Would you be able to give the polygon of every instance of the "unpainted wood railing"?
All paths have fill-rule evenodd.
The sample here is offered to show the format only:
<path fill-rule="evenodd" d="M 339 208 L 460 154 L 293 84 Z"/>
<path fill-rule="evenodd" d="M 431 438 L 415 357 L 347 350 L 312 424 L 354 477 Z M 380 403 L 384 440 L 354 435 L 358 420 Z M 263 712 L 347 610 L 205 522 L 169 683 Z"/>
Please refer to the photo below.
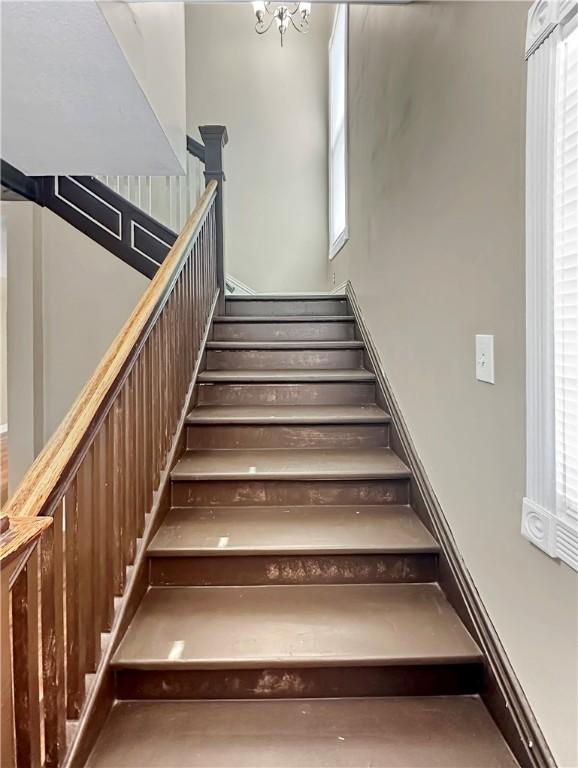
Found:
<path fill-rule="evenodd" d="M 32 466 L 3 512 L 0 546 L 2 635 L 1 662 L 2 709 L 0 765 L 4 768 L 15 766 L 60 766 L 67 751 L 67 722 L 79 719 L 86 696 L 86 675 L 95 672 L 101 656 L 102 634 L 111 631 L 115 615 L 115 599 L 124 595 L 128 568 L 133 563 L 147 514 L 154 511 L 178 428 L 186 413 L 207 327 L 223 287 L 218 245 L 220 185 L 212 179 L 148 289 L 59 428 Z"/>

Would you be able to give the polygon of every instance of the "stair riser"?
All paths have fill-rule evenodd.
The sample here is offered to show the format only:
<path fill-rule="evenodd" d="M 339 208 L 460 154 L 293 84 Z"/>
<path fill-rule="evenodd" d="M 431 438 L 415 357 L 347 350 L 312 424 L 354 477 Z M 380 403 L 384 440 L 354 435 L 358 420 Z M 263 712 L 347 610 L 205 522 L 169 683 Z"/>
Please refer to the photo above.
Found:
<path fill-rule="evenodd" d="M 362 367 L 362 350 L 356 349 L 316 350 L 290 350 L 286 349 L 274 350 L 213 350 L 209 349 L 206 358 L 206 370 L 253 370 L 272 369 L 281 370 L 304 369 L 320 370 L 333 369 L 353 369 Z"/>
<path fill-rule="evenodd" d="M 149 558 L 150 584 L 158 586 L 231 586 L 270 585 L 338 584 L 401 583 L 422 583 L 435 581 L 437 574 L 437 554 L 369 555 L 277 556 L 232 556 L 198 557 L 166 556 Z"/>
<path fill-rule="evenodd" d="M 289 404 L 302 405 L 346 405 L 369 404 L 375 402 L 375 384 L 368 382 L 353 383 L 346 382 L 342 383 L 249 384 L 201 384 L 198 389 L 198 405 L 285 405 Z"/>
<path fill-rule="evenodd" d="M 116 691 L 118 699 L 250 699 L 339 698 L 344 697 L 465 695 L 479 693 L 483 680 L 483 668 L 481 664 L 427 665 L 376 667 L 354 667 L 210 670 L 139 670 L 129 669 L 116 671 Z"/>
<path fill-rule="evenodd" d="M 355 339 L 354 322 L 338 322 L 330 322 L 252 323 L 215 323 L 213 340 L 218 341 L 346 341 Z"/>
<path fill-rule="evenodd" d="M 348 315 L 347 302 L 343 299 L 326 299 L 322 300 L 310 299 L 288 300 L 244 300 L 238 301 L 232 300 L 226 301 L 226 315 L 231 316 L 323 316 Z"/>
<path fill-rule="evenodd" d="M 227 506 L 238 505 L 257 506 L 296 505 L 409 504 L 409 481 L 405 479 L 391 479 L 393 480 L 311 481 L 292 480 L 288 481 L 269 480 L 239 481 L 187 481 L 171 482 L 172 506 L 184 507 L 205 506 Z"/>
<path fill-rule="evenodd" d="M 346 449 L 384 447 L 389 446 L 389 428 L 387 424 L 368 425 L 303 425 L 297 426 L 275 425 L 268 426 L 250 425 L 212 425 L 187 427 L 187 449 L 284 448 L 339 448 Z"/>

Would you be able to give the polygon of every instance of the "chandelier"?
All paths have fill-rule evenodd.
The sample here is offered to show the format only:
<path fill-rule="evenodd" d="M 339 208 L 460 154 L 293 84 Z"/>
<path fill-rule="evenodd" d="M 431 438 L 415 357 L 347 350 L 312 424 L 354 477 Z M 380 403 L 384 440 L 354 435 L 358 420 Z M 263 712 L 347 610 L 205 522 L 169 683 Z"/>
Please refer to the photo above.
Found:
<path fill-rule="evenodd" d="M 304 33 L 308 31 L 311 8 L 311 2 L 299 2 L 295 3 L 290 6 L 282 4 L 273 9 L 270 2 L 264 2 L 260 0 L 252 3 L 257 21 L 255 27 L 255 31 L 259 34 L 263 34 L 267 32 L 275 22 L 280 34 L 281 46 L 283 46 L 284 36 L 288 29 L 290 24 L 300 33 Z M 266 14 L 271 15 L 271 20 L 267 20 Z"/>

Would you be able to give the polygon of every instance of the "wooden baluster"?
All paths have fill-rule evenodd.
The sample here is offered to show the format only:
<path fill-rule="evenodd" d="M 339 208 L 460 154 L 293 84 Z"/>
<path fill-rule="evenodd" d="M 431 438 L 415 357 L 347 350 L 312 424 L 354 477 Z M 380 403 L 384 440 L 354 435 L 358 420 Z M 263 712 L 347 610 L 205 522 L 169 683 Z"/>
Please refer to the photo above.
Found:
<path fill-rule="evenodd" d="M 178 323 L 179 301 L 179 282 L 177 281 L 173 295 L 171 318 L 171 341 L 173 362 L 174 380 L 172 394 L 171 423 L 171 442 L 176 430 L 176 425 L 178 421 L 178 417 L 179 405 L 181 397 L 181 360 L 179 354 L 179 343 L 180 331 Z"/>
<path fill-rule="evenodd" d="M 66 493 L 64 502 L 66 525 L 65 551 L 66 569 L 66 688 L 67 692 L 66 701 L 67 718 L 72 719 L 78 718 L 84 696 L 84 660 L 86 656 L 84 645 L 86 641 L 85 634 L 81 632 L 79 566 L 79 535 L 77 489 L 77 479 L 75 478 Z"/>
<path fill-rule="evenodd" d="M 15 736 L 14 727 L 13 669 L 12 665 L 11 640 L 10 603 L 10 593 L 9 584 L 11 569 L 5 566 L 0 573 L 1 584 L 0 607 L 1 613 L 0 664 L 1 699 L 2 703 L 0 750 L 0 765 L 4 768 L 13 768 L 16 763 Z"/>
<path fill-rule="evenodd" d="M 143 353 L 142 349 L 135 363 L 135 475 L 136 479 L 135 484 L 136 505 L 137 517 L 137 535 L 142 538 L 145 522 L 145 513 L 149 510 L 145 509 L 144 476 L 144 420 L 146 416 L 143 411 Z"/>
<path fill-rule="evenodd" d="M 176 429 L 177 418 L 176 416 L 180 394 L 180 374 L 181 362 L 179 358 L 179 339 L 178 320 L 179 300 L 178 279 L 173 290 L 171 306 L 171 314 L 170 333 L 172 364 L 172 371 L 171 414 L 170 427 L 171 441 Z"/>
<path fill-rule="evenodd" d="M 105 619 L 106 609 L 103 610 L 104 572 L 103 526 L 102 515 L 102 496 L 103 474 L 101 444 L 102 424 L 93 441 L 91 448 L 93 465 L 92 466 L 92 524 L 93 546 L 92 577 L 93 604 L 94 610 L 96 652 L 96 666 L 99 662 L 101 647 L 101 633 L 105 628 Z"/>
<path fill-rule="evenodd" d="M 181 334 L 183 379 L 185 394 L 188 390 L 188 386 L 190 382 L 189 367 L 190 349 L 188 345 L 189 337 L 189 330 L 187 326 L 188 308 L 188 294 L 187 271 L 183 271 L 183 276 L 181 289 L 182 293 L 182 302 L 180 307 L 179 328 L 182 328 Z"/>
<path fill-rule="evenodd" d="M 155 491 L 158 487 L 160 478 L 160 457 L 161 435 L 161 378 L 160 363 L 161 359 L 160 348 L 160 328 L 158 324 L 155 328 L 153 343 L 152 369 L 153 399 L 153 411 L 154 415 L 153 428 L 154 466 L 154 483 Z"/>
<path fill-rule="evenodd" d="M 98 664 L 101 651 L 101 633 L 104 627 L 104 618 L 102 612 L 102 561 L 103 551 L 101 538 L 102 534 L 101 511 L 101 473 L 99 439 L 100 429 L 87 454 L 91 464 L 91 479 L 89 491 L 89 508 L 91 535 L 91 566 L 88 587 L 91 592 L 92 614 L 92 633 L 94 637 L 94 651 L 93 672 Z"/>
<path fill-rule="evenodd" d="M 192 334 L 191 311 L 192 300 L 191 285 L 191 270 L 192 266 L 191 257 L 191 252 L 189 251 L 186 274 L 185 289 L 184 323 L 186 328 L 186 339 L 185 341 L 186 347 L 188 378 L 190 384 L 190 372 L 192 371 L 193 363 Z"/>
<path fill-rule="evenodd" d="M 180 298 L 177 325 L 179 336 L 180 350 L 181 390 L 181 397 L 182 401 L 180 407 L 182 409 L 189 383 L 188 370 L 189 355 L 187 345 L 188 336 L 187 319 L 187 262 L 185 262 L 181 275 L 180 284 Z"/>
<path fill-rule="evenodd" d="M 24 567 L 16 579 L 12 591 L 13 652 L 14 684 L 14 705 L 17 765 L 35 768 L 41 766 L 41 737 L 39 672 L 38 551 L 36 544 Z"/>
<path fill-rule="evenodd" d="M 134 384 L 131 371 L 126 380 L 124 389 L 125 397 L 123 404 L 124 418 L 124 454 L 123 467 L 124 489 L 124 510 L 126 545 L 126 561 L 129 565 L 134 562 L 136 546 L 135 504 L 134 491 Z"/>
<path fill-rule="evenodd" d="M 63 604 L 64 593 L 63 574 L 63 506 L 62 501 L 56 508 L 53 515 L 53 524 L 44 532 L 40 542 L 41 582 L 42 638 L 43 693 L 44 701 L 44 727 L 45 767 L 60 765 L 66 749 L 65 655 L 64 615 Z"/>
<path fill-rule="evenodd" d="M 161 469 L 164 468 L 165 460 L 167 454 L 168 440 L 168 392 L 170 371 L 169 370 L 168 341 L 168 326 L 167 309 L 165 305 L 160 318 L 160 322 L 161 364 L 162 386 L 161 418 L 162 436 Z"/>
<path fill-rule="evenodd" d="M 157 341 L 158 337 L 158 327 L 155 325 L 149 338 L 149 359 L 148 363 L 149 373 L 150 407 L 150 436 L 152 475 L 152 487 L 154 492 L 158 486 L 158 417 L 159 413 L 158 400 L 158 345 Z"/>
<path fill-rule="evenodd" d="M 81 675 L 95 671 L 97 655 L 97 637 L 100 638 L 100 629 L 95 626 L 95 603 L 93 587 L 93 569 L 95 565 L 94 540 L 92 486 L 93 463 L 92 449 L 85 456 L 79 469 L 77 477 L 78 523 L 78 562 L 80 618 L 79 635 L 84 656 L 80 663 Z"/>
<path fill-rule="evenodd" d="M 195 303 L 193 287 L 193 277 L 194 261 L 193 263 L 194 249 L 190 250 L 188 262 L 188 292 L 187 315 L 187 324 L 189 332 L 189 339 L 188 343 L 190 355 L 190 366 L 192 371 L 194 364 L 194 303 Z"/>
<path fill-rule="evenodd" d="M 105 480 L 103 502 L 105 532 L 104 536 L 105 548 L 106 589 L 107 593 L 106 605 L 107 609 L 106 618 L 106 625 L 110 629 L 114 619 L 115 569 L 116 564 L 115 557 L 115 538 L 113 504 L 113 482 L 115 469 L 113 461 L 114 457 L 113 444 L 113 405 L 108 412 L 104 425 L 105 431 L 103 441 L 104 462 L 105 470 Z"/>
<path fill-rule="evenodd" d="M 198 325 L 200 306 L 198 294 L 198 253 L 199 247 L 197 241 L 194 246 L 192 256 L 192 277 L 193 301 L 192 314 L 193 336 L 193 356 L 196 362 L 198 345 L 197 341 L 198 335 Z"/>
<path fill-rule="evenodd" d="M 173 435 L 176 433 L 176 427 L 182 407 L 183 391 L 183 374 L 182 331 L 180 321 L 180 317 L 182 302 L 182 279 L 181 276 L 177 282 L 176 288 L 173 329 L 175 350 L 176 378 L 176 394 L 174 410 Z"/>
<path fill-rule="evenodd" d="M 167 399 L 166 410 L 164 416 L 166 423 L 166 434 L 165 459 L 170 447 L 170 441 L 173 416 L 174 389 L 175 375 L 173 352 L 173 344 L 174 340 L 173 329 L 173 318 L 174 294 L 171 294 L 167 302 L 165 309 L 166 325 L 165 323 L 166 339 L 167 371 Z"/>
<path fill-rule="evenodd" d="M 95 532 L 95 565 L 94 578 L 95 598 L 98 603 L 99 626 L 101 632 L 110 631 L 113 618 L 112 567 L 112 551 L 109 521 L 109 511 L 107 502 L 108 466 L 107 452 L 108 444 L 108 421 L 106 417 L 100 427 L 94 441 L 94 487 L 95 491 L 94 504 Z"/>
<path fill-rule="evenodd" d="M 149 512 L 152 506 L 152 477 L 153 475 L 151 453 L 152 446 L 151 442 L 152 424 L 151 425 L 152 417 L 150 391 L 150 360 L 151 336 L 149 335 L 142 349 L 142 410 L 143 438 L 143 447 L 142 451 L 143 457 L 143 488 L 145 511 Z"/>
<path fill-rule="evenodd" d="M 183 304 L 181 314 L 181 321 L 183 329 L 183 343 L 186 378 L 185 385 L 187 390 L 190 383 L 191 359 L 190 334 L 189 317 L 190 294 L 189 275 L 189 259 L 187 259 L 186 266 L 183 276 Z"/>
<path fill-rule="evenodd" d="M 166 445 L 165 432 L 166 401 L 165 392 L 165 372 L 166 368 L 165 351 L 164 316 L 164 312 L 160 313 L 158 323 L 158 362 L 159 408 L 158 434 L 156 438 L 158 445 L 158 463 L 159 473 L 162 471 L 164 454 Z"/>
<path fill-rule="evenodd" d="M 124 502 L 122 462 L 123 458 L 123 394 L 122 389 L 117 395 L 112 407 L 112 526 L 114 539 L 113 543 L 114 579 L 114 594 L 119 597 L 123 594 L 125 583 L 125 550 L 123 545 L 125 538 L 125 521 L 123 512 Z"/>
<path fill-rule="evenodd" d="M 137 393 L 136 370 L 134 366 L 129 375 L 130 385 L 130 406 L 129 410 L 130 428 L 129 475 L 129 496 L 131 503 L 130 507 L 131 523 L 131 537 L 132 541 L 133 563 L 136 556 L 136 548 L 138 533 L 138 516 L 139 512 L 137 502 L 137 409 L 136 405 L 137 399 Z"/>

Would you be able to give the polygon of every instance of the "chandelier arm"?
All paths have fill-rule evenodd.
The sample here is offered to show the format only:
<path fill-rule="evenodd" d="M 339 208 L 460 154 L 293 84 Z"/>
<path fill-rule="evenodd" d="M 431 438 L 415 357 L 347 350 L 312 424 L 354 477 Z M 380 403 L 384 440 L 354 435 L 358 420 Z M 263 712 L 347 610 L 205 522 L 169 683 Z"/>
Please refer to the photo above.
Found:
<path fill-rule="evenodd" d="M 264 2 L 264 6 L 267 13 L 271 15 L 274 15 L 274 11 L 271 10 L 271 4 L 270 0 L 266 0 L 266 2 Z"/>
<path fill-rule="evenodd" d="M 289 17 L 294 28 L 300 33 L 306 34 L 309 30 L 309 25 L 308 21 L 301 21 L 299 25 L 296 24 L 291 14 Z"/>
<path fill-rule="evenodd" d="M 264 22 L 257 22 L 255 26 L 255 30 L 257 34 L 261 35 L 267 33 L 271 27 L 276 17 L 272 17 L 269 23 L 265 26 Z"/>
<path fill-rule="evenodd" d="M 288 8 L 288 12 L 291 17 L 295 15 L 299 10 L 300 6 L 300 2 L 296 2 L 295 1 L 293 10 L 289 10 Z"/>

